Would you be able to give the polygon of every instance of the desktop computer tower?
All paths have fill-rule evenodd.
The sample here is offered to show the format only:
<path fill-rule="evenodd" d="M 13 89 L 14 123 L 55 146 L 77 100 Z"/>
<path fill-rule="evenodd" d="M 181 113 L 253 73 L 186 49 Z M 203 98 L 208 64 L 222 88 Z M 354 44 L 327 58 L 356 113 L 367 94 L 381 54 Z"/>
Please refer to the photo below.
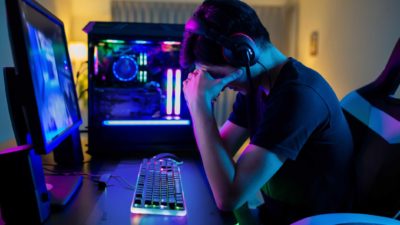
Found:
<path fill-rule="evenodd" d="M 187 76 L 188 72 L 181 68 L 179 64 L 179 53 L 185 25 L 114 22 L 91 22 L 83 29 L 88 35 L 88 129 L 89 154 L 94 155 L 104 155 L 108 156 L 126 154 L 148 153 L 153 154 L 158 152 L 193 151 L 195 144 L 190 115 L 186 105 L 182 90 L 182 82 Z"/>

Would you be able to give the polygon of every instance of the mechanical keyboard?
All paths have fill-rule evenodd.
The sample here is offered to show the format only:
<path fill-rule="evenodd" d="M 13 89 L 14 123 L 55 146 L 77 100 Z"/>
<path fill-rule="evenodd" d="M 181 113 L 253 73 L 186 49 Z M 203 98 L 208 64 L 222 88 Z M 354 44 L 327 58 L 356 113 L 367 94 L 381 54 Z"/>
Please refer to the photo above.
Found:
<path fill-rule="evenodd" d="M 174 216 L 186 216 L 186 209 L 183 192 L 179 164 L 174 160 L 169 158 L 157 159 L 152 158 L 150 159 L 143 159 L 139 171 L 134 194 L 131 206 L 131 213 L 146 214 L 171 215 Z"/>

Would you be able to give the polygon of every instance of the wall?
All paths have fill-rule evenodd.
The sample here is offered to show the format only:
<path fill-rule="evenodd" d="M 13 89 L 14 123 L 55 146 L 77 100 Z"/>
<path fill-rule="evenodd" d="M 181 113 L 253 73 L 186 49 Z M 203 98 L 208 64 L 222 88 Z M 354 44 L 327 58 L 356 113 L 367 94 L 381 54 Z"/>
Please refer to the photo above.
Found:
<path fill-rule="evenodd" d="M 64 5 L 69 4 L 71 8 L 70 14 L 70 18 L 64 18 L 68 19 L 71 24 L 70 36 L 70 40 L 75 41 L 79 41 L 86 42 L 87 40 L 86 34 L 81 29 L 90 21 L 111 21 L 111 0 L 65 0 L 63 1 L 58 1 L 57 14 L 58 15 L 63 12 L 66 12 Z M 246 3 L 256 5 L 280 5 L 285 4 L 287 0 L 247 0 Z M 196 2 L 201 3 L 203 0 L 173 0 L 173 2 Z M 139 0 L 143 1 L 170 2 L 172 0 Z"/>
<path fill-rule="evenodd" d="M 0 0 L 0 50 L 1 48 L 0 55 L 0 142 L 10 139 L 14 137 L 9 116 L 6 97 L 5 92 L 4 80 L 3 71 L 3 67 L 13 66 L 13 62 L 11 52 L 9 41 L 7 26 L 5 4 L 5 0 Z"/>
<path fill-rule="evenodd" d="M 332 85 L 340 99 L 350 91 L 375 79 L 384 67 L 395 43 L 400 36 L 400 31 L 398 23 L 400 19 L 400 0 L 394 0 L 284 0 L 248 0 L 247 3 L 257 5 L 285 4 L 287 2 L 296 2 L 299 7 L 298 47 L 297 52 L 298 58 L 306 64 L 323 74 Z M 65 25 L 69 41 L 86 41 L 86 36 L 82 29 L 90 20 L 107 21 L 111 19 L 110 0 L 39 0 L 43 5 L 62 19 Z M 0 114 L 0 142 L 14 137 L 10 123 L 5 94 L 2 67 L 13 65 L 7 30 L 5 7 L 5 0 L 0 0 Z M 309 42 L 311 31 L 319 31 L 319 54 L 314 57 L 309 55 Z M 174 0 L 178 1 L 202 2 L 199 0 Z"/>
<path fill-rule="evenodd" d="M 329 0 L 299 0 L 299 21 L 298 58 L 304 63 L 324 75 L 328 81 L 333 87 L 340 99 L 350 91 L 366 84 L 374 80 L 384 68 L 394 46 L 400 35 L 399 23 L 400 19 L 400 0 Z M 309 54 L 310 49 L 309 45 L 311 32 L 319 31 L 319 54 L 314 57 Z"/>

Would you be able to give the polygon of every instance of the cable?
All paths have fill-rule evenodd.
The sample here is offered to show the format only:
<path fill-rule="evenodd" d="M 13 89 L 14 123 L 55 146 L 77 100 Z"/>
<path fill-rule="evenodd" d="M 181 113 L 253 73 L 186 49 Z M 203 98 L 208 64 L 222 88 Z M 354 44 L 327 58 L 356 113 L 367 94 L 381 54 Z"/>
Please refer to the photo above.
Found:
<path fill-rule="evenodd" d="M 400 219 L 400 209 L 393 218 L 393 219 L 397 219 L 395 220 Z"/>
<path fill-rule="evenodd" d="M 120 176 L 116 176 L 112 175 L 111 178 L 113 178 L 118 181 L 127 185 L 128 187 L 128 189 L 133 190 L 135 190 L 135 186 L 130 184 L 124 177 Z"/>
<path fill-rule="evenodd" d="M 83 97 L 83 93 L 84 95 L 87 91 L 88 93 L 88 88 L 87 88 L 83 90 L 82 90 L 79 95 L 78 98 L 79 99 L 81 99 Z"/>
<path fill-rule="evenodd" d="M 85 61 L 81 63 L 77 71 L 76 78 L 77 81 L 80 75 L 81 70 L 83 69 L 82 66 L 84 65 L 88 65 L 88 61 Z M 87 70 L 87 67 L 86 68 Z"/>
<path fill-rule="evenodd" d="M 91 181 L 97 184 L 98 185 L 100 189 L 104 189 L 105 187 L 118 186 L 130 190 L 135 190 L 135 186 L 129 183 L 124 177 L 120 176 L 113 175 L 112 176 L 110 172 L 105 172 L 101 174 L 96 174 L 86 173 L 75 171 L 63 171 L 51 169 L 43 167 L 43 170 L 49 172 L 44 174 L 50 176 L 76 176 L 80 175 L 86 177 Z M 113 178 L 122 185 L 110 185 L 109 182 L 101 180 L 102 176 L 108 174 L 110 174 L 109 178 Z"/>
<path fill-rule="evenodd" d="M 256 90 L 252 81 L 250 67 L 250 56 L 249 52 L 247 52 L 248 62 L 247 60 L 246 70 L 246 74 L 249 85 L 249 89 L 247 94 L 246 95 L 246 103 L 247 111 L 246 109 L 248 127 L 250 135 L 251 136 L 254 134 L 255 130 L 256 109 Z"/>
<path fill-rule="evenodd" d="M 251 66 L 250 67 L 251 56 L 249 51 L 246 51 L 247 63 L 245 69 L 246 67 L 246 75 L 249 85 L 250 92 L 254 91 L 255 89 L 254 90 L 254 85 L 252 81 L 250 68 Z"/>

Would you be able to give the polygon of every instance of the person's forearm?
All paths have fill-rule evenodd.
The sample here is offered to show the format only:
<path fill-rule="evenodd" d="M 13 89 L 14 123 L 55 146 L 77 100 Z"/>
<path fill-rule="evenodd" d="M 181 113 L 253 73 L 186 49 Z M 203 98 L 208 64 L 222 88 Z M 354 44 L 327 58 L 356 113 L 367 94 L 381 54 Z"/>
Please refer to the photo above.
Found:
<path fill-rule="evenodd" d="M 204 168 L 214 196 L 219 208 L 227 208 L 223 205 L 229 202 L 231 191 L 232 182 L 233 182 L 235 174 L 235 169 L 233 160 L 227 152 L 221 138 L 210 106 L 206 105 L 196 107 L 191 110 L 194 126 L 194 131 L 197 143 L 202 159 Z"/>

